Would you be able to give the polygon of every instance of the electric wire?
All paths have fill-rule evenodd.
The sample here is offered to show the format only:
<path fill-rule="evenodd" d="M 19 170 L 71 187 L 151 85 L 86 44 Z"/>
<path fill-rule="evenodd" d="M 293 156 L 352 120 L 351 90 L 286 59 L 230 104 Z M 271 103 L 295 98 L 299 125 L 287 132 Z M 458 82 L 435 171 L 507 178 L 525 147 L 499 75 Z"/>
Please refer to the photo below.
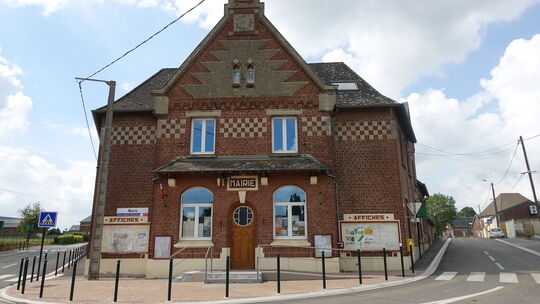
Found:
<path fill-rule="evenodd" d="M 88 133 L 90 140 L 94 156 L 97 162 L 98 159 L 95 147 L 91 133 L 90 128 L 89 122 L 88 120 L 87 113 L 82 90 L 82 85 L 80 81 L 78 84 L 82 103 L 83 111 L 85 117 L 85 121 L 87 126 Z"/>
<path fill-rule="evenodd" d="M 511 167 L 514 160 L 519 146 L 519 141 L 516 145 L 513 155 L 507 168 L 505 173 L 501 179 L 497 182 L 494 184 L 496 185 L 500 184 L 506 177 L 510 168 Z"/>
<path fill-rule="evenodd" d="M 498 146 L 486 150 L 475 152 L 465 153 L 461 153 L 446 151 L 442 149 L 419 143 L 417 143 L 418 146 L 426 148 L 426 149 L 435 151 L 451 155 L 462 156 L 468 156 L 484 154 L 491 154 L 487 152 L 491 152 L 498 149 L 512 145 L 516 141 L 514 141 Z M 500 150 L 500 151 L 504 151 L 508 149 L 502 149 L 504 150 Z"/>
<path fill-rule="evenodd" d="M 65 201 L 69 202 L 76 201 L 84 202 L 88 202 L 88 200 L 69 199 L 51 198 L 39 196 L 31 194 L 24 193 L 8 189 L 2 188 L 0 188 L 0 192 L 1 191 L 7 192 L 19 195 L 24 196 L 41 199 L 43 200 L 60 201 Z"/>

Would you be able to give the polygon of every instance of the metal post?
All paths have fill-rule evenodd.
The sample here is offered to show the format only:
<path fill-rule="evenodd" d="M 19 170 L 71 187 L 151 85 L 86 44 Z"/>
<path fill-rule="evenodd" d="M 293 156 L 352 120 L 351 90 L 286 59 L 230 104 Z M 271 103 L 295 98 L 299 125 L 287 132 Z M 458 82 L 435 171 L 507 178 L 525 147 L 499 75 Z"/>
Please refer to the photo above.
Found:
<path fill-rule="evenodd" d="M 20 288 L 22 274 L 23 272 L 25 259 L 23 258 L 21 259 L 21 263 L 20 265 L 18 277 L 17 290 L 21 289 Z"/>
<path fill-rule="evenodd" d="M 404 263 L 403 254 L 403 249 L 401 243 L 400 246 L 400 256 L 401 264 L 402 276 L 405 277 Z"/>
<path fill-rule="evenodd" d="M 71 267 L 72 251 L 72 250 L 69 251 L 68 264 L 68 269 L 72 268 Z"/>
<path fill-rule="evenodd" d="M 230 260 L 230 256 L 227 256 L 226 261 L 226 284 L 225 297 L 229 297 L 229 276 Z"/>
<path fill-rule="evenodd" d="M 280 255 L 278 252 L 276 259 L 277 257 L 277 293 L 279 294 L 281 290 L 281 286 L 280 286 L 281 281 L 280 272 Z"/>
<path fill-rule="evenodd" d="M 323 285 L 323 289 L 326 289 L 326 280 L 325 263 L 325 255 L 324 250 L 321 251 L 322 255 L 322 261 L 321 259 L 322 265 L 322 269 Z"/>
<path fill-rule="evenodd" d="M 168 292 L 167 301 L 171 301 L 172 293 L 172 284 L 173 266 L 173 257 L 169 258 L 169 269 L 168 286 Z"/>
<path fill-rule="evenodd" d="M 60 252 L 58 249 L 57 253 L 56 262 L 55 272 L 55 276 L 57 276 L 58 269 L 58 265 L 59 261 Z"/>
<path fill-rule="evenodd" d="M 536 206 L 538 211 L 538 216 L 540 220 L 540 206 L 538 201 L 534 184 L 532 174 L 529 163 L 528 158 L 524 144 L 524 142 L 522 137 L 521 135 L 519 141 L 521 142 L 522 148 L 524 155 L 525 160 L 527 169 L 527 171 L 529 178 L 533 196 L 534 202 Z"/>
<path fill-rule="evenodd" d="M 47 228 L 43 227 L 42 232 L 41 244 L 39 257 L 38 266 L 37 272 L 36 281 L 39 281 L 39 276 L 41 265 L 42 257 L 44 242 L 46 231 Z"/>
<path fill-rule="evenodd" d="M 72 279 L 71 283 L 70 294 L 69 301 L 73 301 L 74 289 L 75 285 L 75 281 L 77 266 L 77 262 L 74 262 L 73 268 Z"/>
<path fill-rule="evenodd" d="M 383 255 L 384 269 L 385 279 L 387 282 L 388 278 L 387 265 L 386 254 L 386 250 L 387 249 L 383 248 Z"/>
<path fill-rule="evenodd" d="M 414 266 L 413 248 L 412 244 L 411 243 L 409 246 L 410 251 L 409 249 L 411 263 L 411 267 L 412 273 L 415 273 Z"/>
<path fill-rule="evenodd" d="M 417 230 L 418 243 L 419 253 L 419 257 L 421 260 L 422 256 L 421 239 L 421 235 L 420 222 L 416 222 Z M 416 219 L 419 220 L 419 218 Z"/>
<path fill-rule="evenodd" d="M 44 287 L 45 279 L 47 264 L 47 257 L 45 257 L 43 268 L 42 275 L 42 279 L 40 287 L 40 291 L 39 298 L 41 298 L 43 297 L 43 293 Z"/>
<path fill-rule="evenodd" d="M 117 302 L 118 294 L 119 279 L 120 271 L 120 265 L 121 261 L 119 260 L 117 260 L 116 274 L 115 281 L 114 298 L 113 302 Z"/>
<path fill-rule="evenodd" d="M 21 290 L 21 294 L 24 294 L 25 290 L 26 282 L 27 272 L 28 270 L 29 260 L 27 257 L 25 260 L 25 264 L 23 274 L 22 286 Z"/>
<path fill-rule="evenodd" d="M 22 241 L 19 242 L 19 248 L 18 250 L 20 253 L 22 245 Z"/>
<path fill-rule="evenodd" d="M 357 251 L 358 266 L 359 278 L 359 284 L 362 284 L 362 274 L 361 257 L 361 253 L 359 249 Z"/>
<path fill-rule="evenodd" d="M 64 251 L 63 254 L 64 252 L 63 256 L 62 271 L 63 274 L 65 270 L 66 257 L 66 253 L 68 252 Z"/>
<path fill-rule="evenodd" d="M 494 204 L 495 212 L 497 223 L 496 227 L 500 227 L 500 221 L 498 208 L 496 200 L 494 188 L 494 185 L 491 181 L 490 185 L 491 184 L 493 199 Z M 502 196 L 501 199 L 502 201 Z"/>
<path fill-rule="evenodd" d="M 31 275 L 30 282 L 33 282 L 34 271 L 35 269 L 35 264 L 36 256 L 34 256 L 33 259 L 32 266 L 32 270 Z"/>

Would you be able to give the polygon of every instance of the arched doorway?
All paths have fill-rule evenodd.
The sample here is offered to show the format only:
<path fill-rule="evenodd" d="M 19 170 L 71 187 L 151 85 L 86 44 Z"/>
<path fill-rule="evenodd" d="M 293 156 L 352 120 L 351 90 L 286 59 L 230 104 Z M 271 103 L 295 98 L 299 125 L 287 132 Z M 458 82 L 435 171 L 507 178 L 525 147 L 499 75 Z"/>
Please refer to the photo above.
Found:
<path fill-rule="evenodd" d="M 241 204 L 234 206 L 230 215 L 231 239 L 231 269 L 255 269 L 255 250 L 256 222 L 256 215 L 255 210 L 251 204 Z"/>

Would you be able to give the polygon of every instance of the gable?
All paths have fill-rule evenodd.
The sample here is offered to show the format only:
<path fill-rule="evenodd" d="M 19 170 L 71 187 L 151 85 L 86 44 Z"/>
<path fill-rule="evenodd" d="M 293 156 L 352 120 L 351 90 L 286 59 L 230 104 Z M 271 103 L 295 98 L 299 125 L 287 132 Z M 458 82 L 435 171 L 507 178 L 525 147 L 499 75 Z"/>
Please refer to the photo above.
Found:
<path fill-rule="evenodd" d="M 264 5 L 254 0 L 243 3 L 230 3 L 225 6 L 225 16 L 221 20 L 181 66 L 161 90 L 154 91 L 154 95 L 165 95 L 172 88 L 182 96 L 199 98 L 253 96 L 294 96 L 306 92 L 321 91 L 325 90 L 325 85 L 281 35 L 264 16 Z M 255 83 L 251 88 L 246 85 L 245 75 L 249 65 L 255 69 Z M 239 86 L 234 86 L 232 80 L 232 73 L 235 66 L 239 68 L 242 76 L 242 80 Z"/>

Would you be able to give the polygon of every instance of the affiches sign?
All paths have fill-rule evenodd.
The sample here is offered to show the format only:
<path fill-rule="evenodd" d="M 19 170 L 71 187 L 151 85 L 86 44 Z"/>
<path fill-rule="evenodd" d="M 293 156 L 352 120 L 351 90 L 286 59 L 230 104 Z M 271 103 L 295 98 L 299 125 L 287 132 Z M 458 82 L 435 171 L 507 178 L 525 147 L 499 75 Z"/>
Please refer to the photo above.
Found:
<path fill-rule="evenodd" d="M 104 224 L 144 224 L 148 223 L 148 217 L 146 216 L 133 217 L 121 216 L 106 216 L 108 217 L 104 217 Z"/>
<path fill-rule="evenodd" d="M 391 221 L 395 220 L 394 215 L 395 214 L 388 214 L 384 213 L 386 214 L 344 214 L 344 221 Z"/>

